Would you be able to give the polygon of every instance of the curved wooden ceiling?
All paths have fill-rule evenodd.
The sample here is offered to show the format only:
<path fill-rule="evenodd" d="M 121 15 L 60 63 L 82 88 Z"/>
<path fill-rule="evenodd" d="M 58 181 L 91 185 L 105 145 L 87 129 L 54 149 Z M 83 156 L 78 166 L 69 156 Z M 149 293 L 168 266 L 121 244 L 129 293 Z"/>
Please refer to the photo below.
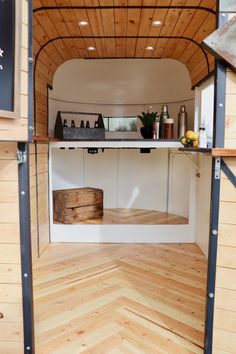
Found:
<path fill-rule="evenodd" d="M 171 58 L 180 61 L 188 68 L 193 86 L 214 70 L 214 58 L 200 46 L 204 38 L 214 31 L 216 18 L 215 14 L 216 0 L 72 0 L 33 0 L 34 20 L 33 27 L 35 66 L 35 77 L 37 128 L 38 133 L 46 134 L 45 102 L 45 87 L 52 82 L 53 76 L 56 70 L 63 62 L 75 58 L 84 58 L 88 59 L 99 58 Z M 162 25 L 156 26 L 152 25 L 154 20 L 160 20 Z M 80 26 L 79 21 L 88 21 L 88 26 Z M 87 47 L 95 47 L 97 50 L 89 51 Z M 147 50 L 146 47 L 153 47 L 153 50 Z"/>

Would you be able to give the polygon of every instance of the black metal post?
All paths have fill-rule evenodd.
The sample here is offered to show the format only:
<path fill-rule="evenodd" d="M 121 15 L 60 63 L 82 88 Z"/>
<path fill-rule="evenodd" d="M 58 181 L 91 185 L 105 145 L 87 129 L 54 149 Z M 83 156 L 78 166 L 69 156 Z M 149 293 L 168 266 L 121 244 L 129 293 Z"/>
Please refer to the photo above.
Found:
<path fill-rule="evenodd" d="M 206 308 L 205 335 L 205 354 L 212 354 L 213 331 L 214 311 L 215 287 L 217 254 L 218 234 L 219 213 L 220 195 L 220 181 L 221 159 L 220 157 L 214 157 L 212 160 L 211 196 L 211 210 L 210 223 L 209 240 L 208 263 L 207 297 Z M 226 66 L 222 61 L 216 60 L 215 69 L 215 82 L 214 105 L 214 122 L 213 143 L 213 147 L 224 147 L 225 129 L 225 106 L 226 84 Z M 221 0 L 218 3 L 218 20 L 217 27 L 221 26 L 227 20 L 227 16 L 219 12 L 219 3 Z"/>
<path fill-rule="evenodd" d="M 29 143 L 18 143 L 18 168 L 19 190 L 19 199 L 20 233 L 21 255 L 22 286 L 23 309 L 24 333 L 24 354 L 35 354 L 34 345 L 34 326 L 33 303 L 32 271 L 31 244 L 31 235 L 30 212 L 29 176 Z"/>

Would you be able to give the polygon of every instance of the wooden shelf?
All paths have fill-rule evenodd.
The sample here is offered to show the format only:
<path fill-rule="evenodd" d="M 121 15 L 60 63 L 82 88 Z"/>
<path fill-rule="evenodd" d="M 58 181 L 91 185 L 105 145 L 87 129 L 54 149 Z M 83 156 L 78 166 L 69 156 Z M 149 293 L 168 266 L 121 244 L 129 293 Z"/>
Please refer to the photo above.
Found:
<path fill-rule="evenodd" d="M 135 149 L 144 148 L 179 148 L 183 145 L 177 140 L 155 140 L 151 139 L 133 140 L 125 140 L 109 139 L 97 141 L 85 141 L 87 140 L 79 141 L 66 141 L 50 142 L 50 146 L 53 148 L 116 148 L 131 148 Z"/>
<path fill-rule="evenodd" d="M 230 157 L 236 157 L 236 149 L 230 148 L 232 149 L 228 148 L 229 149 L 225 148 L 215 148 L 213 149 L 212 150 L 212 156 Z"/>

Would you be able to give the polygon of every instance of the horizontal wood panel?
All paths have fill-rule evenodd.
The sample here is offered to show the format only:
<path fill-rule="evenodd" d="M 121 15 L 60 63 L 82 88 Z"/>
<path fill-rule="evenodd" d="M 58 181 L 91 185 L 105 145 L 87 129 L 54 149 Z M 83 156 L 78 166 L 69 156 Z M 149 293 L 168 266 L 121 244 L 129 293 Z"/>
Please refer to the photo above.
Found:
<path fill-rule="evenodd" d="M 224 267 L 236 269 L 236 249 L 235 247 L 221 246 L 221 244 L 218 248 L 217 259 L 217 265 Z"/>
<path fill-rule="evenodd" d="M 0 321 L 0 332 L 3 339 L 4 337 L 5 341 L 19 341 L 22 339 L 23 333 L 23 327 L 21 323 L 10 323 L 12 322 L 6 323 Z"/>
<path fill-rule="evenodd" d="M 216 276 L 216 283 L 218 287 L 232 290 L 236 290 L 236 269 L 224 268 L 219 266 L 217 267 Z"/>
<path fill-rule="evenodd" d="M 0 263 L 5 263 L 20 264 L 20 245 L 16 244 L 1 244 L 0 261 Z"/>
<path fill-rule="evenodd" d="M 18 203 L 0 203 L 0 223 L 13 223 L 18 224 L 19 222 L 19 207 Z"/>
<path fill-rule="evenodd" d="M 219 308 L 227 310 L 236 312 L 236 300 L 235 302 L 236 296 L 236 291 L 227 289 L 223 289 L 218 287 L 216 288 L 215 305 L 218 309 Z"/>
<path fill-rule="evenodd" d="M 11 342 L 13 341 L 6 342 L 8 341 L 1 341 L 0 344 L 0 352 L 6 354 L 24 354 L 24 346 L 23 341 Z"/>
<path fill-rule="evenodd" d="M 214 318 L 214 326 L 217 328 L 228 331 L 232 332 L 236 332 L 236 312 L 228 311 L 217 308 L 215 309 Z"/>
<path fill-rule="evenodd" d="M 3 317 L 0 322 L 3 323 L 9 322 L 16 323 L 22 323 L 23 315 L 22 308 L 22 304 L 18 303 L 0 303 L 0 311 L 3 315 Z M 0 346 L 1 348 L 1 344 Z"/>
<path fill-rule="evenodd" d="M 235 353 L 236 333 L 222 330 L 217 328 L 214 329 L 213 338 L 213 344 L 215 348 L 221 349 L 231 354 Z"/>
<path fill-rule="evenodd" d="M 17 161 L 13 160 L 0 160 L 0 181 L 18 181 L 18 168 Z"/>
<path fill-rule="evenodd" d="M 9 160 L 15 160 L 16 158 L 17 147 L 16 143 L 2 142 L 0 144 L 0 160 L 4 159 Z"/>
<path fill-rule="evenodd" d="M 10 262 L 12 257 L 7 256 L 3 257 L 1 254 L 0 261 L 0 283 L 21 283 L 21 269 L 20 264 L 15 264 L 17 260 L 18 259 L 19 259 L 18 251 L 15 250 L 16 255 L 16 259 L 14 259 L 12 263 L 8 263 L 7 264 L 7 260 Z M 5 250 L 3 246 L 3 251 L 7 250 L 6 249 Z M 1 245 L 1 249 L 3 245 Z"/>
<path fill-rule="evenodd" d="M 0 289 L 0 304 L 1 302 L 8 303 L 20 303 L 21 305 L 22 293 L 22 288 L 20 284 L 1 284 Z"/>
<path fill-rule="evenodd" d="M 231 182 L 231 181 L 225 178 L 221 180 L 221 181 L 220 200 L 223 202 L 236 202 L 236 189 L 232 183 Z"/>
<path fill-rule="evenodd" d="M 222 202 L 220 203 L 220 207 L 219 222 L 222 223 L 229 224 L 233 224 L 235 223 L 236 207 L 236 203 L 226 202 Z"/>
<path fill-rule="evenodd" d="M 13 202 L 14 203 L 18 202 L 18 182 L 14 181 L 10 182 L 6 181 L 0 181 L 0 203 L 9 203 Z"/>
<path fill-rule="evenodd" d="M 19 243 L 20 241 L 19 225 L 17 224 L 11 224 L 7 223 L 1 224 L 0 222 L 0 244 L 3 243 L 9 243 L 7 244 L 14 243 Z"/>

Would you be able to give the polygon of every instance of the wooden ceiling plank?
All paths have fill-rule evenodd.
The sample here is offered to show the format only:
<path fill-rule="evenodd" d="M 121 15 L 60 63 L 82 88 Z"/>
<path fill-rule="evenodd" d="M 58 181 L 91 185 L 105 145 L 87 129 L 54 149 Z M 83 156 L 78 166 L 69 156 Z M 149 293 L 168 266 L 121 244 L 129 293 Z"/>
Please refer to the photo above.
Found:
<path fill-rule="evenodd" d="M 189 9 L 183 9 L 181 12 L 180 16 L 173 30 L 171 35 L 173 36 L 177 36 L 182 37 L 186 29 L 189 25 L 196 11 L 197 10 Z M 168 44 L 166 49 L 164 55 L 171 58 L 174 50 L 178 45 L 180 43 L 180 39 L 177 39 L 173 41 L 175 42 L 170 43 L 170 45 Z M 201 0 L 188 0 L 190 1 L 186 1 L 185 5 L 192 6 L 197 6 L 199 5 Z"/>
<path fill-rule="evenodd" d="M 152 26 L 153 18 L 155 10 L 156 9 L 142 9 L 140 17 L 140 22 L 138 34 L 140 36 L 149 36 L 150 30 Z M 152 54 L 151 52 L 146 50 L 145 48 L 149 46 L 153 46 L 155 45 L 154 41 L 151 40 L 150 42 L 154 43 L 153 44 L 149 43 L 149 39 L 148 40 L 147 38 L 145 43 L 142 42 L 142 50 L 137 44 L 136 52 L 136 56 L 141 57 L 149 56 Z M 156 0 L 144 0 L 143 3 L 144 6 L 156 6 L 158 1 Z"/>
<path fill-rule="evenodd" d="M 104 36 L 103 24 L 100 10 L 96 10 L 92 9 L 93 10 L 87 10 L 87 13 L 93 36 Z M 94 46 L 96 47 L 96 51 L 88 51 L 88 56 L 90 57 L 94 57 L 102 55 L 103 57 L 107 57 L 106 43 L 104 39 L 103 40 L 94 42 L 94 45 L 91 44 L 90 46 Z M 85 0 L 84 3 L 87 6 L 99 6 L 99 1 L 97 0 Z M 88 43 L 88 41 L 85 42 Z"/>
<path fill-rule="evenodd" d="M 208 13 L 200 10 L 196 10 L 191 20 L 191 21 L 182 35 L 188 38 L 193 38 L 194 36 L 198 31 L 202 24 L 205 20 L 207 17 Z M 174 57 L 178 60 L 179 59 L 180 60 L 182 53 L 186 53 L 189 43 L 186 45 L 182 44 L 185 42 L 181 41 L 176 47 L 172 53 L 172 57 Z M 211 5 L 212 7 L 212 1 L 204 0 L 202 0 L 200 4 L 201 6 L 205 6 L 210 8 Z"/>
<path fill-rule="evenodd" d="M 106 10 L 101 10 L 101 15 L 103 27 L 103 32 L 105 36 L 115 36 L 115 16 L 114 9 L 110 9 Z M 116 55 L 116 45 L 115 38 L 111 38 L 113 39 L 105 39 L 107 54 L 108 57 L 115 57 Z M 100 0 L 99 2 L 101 6 L 105 6 L 114 5 L 113 0 L 112 1 Z"/>
<path fill-rule="evenodd" d="M 35 29 L 34 33 L 38 34 L 38 37 L 36 36 L 35 40 L 39 42 L 40 46 L 40 47 L 39 51 L 43 45 L 50 40 L 49 39 L 49 38 L 41 26 L 41 25 L 38 21 L 38 20 L 42 21 L 43 18 L 41 17 L 35 17 L 34 20 L 33 28 L 37 28 L 37 33 Z M 60 54 L 56 47 L 54 47 L 54 61 L 57 64 L 64 60 L 63 59 Z M 37 55 L 39 52 L 40 51 L 36 52 L 35 53 L 36 57 Z M 47 52 L 47 47 L 45 49 Z M 49 20 L 48 18 L 47 20 Z M 54 44 L 52 45 L 54 46 Z M 35 48 L 34 49 L 35 51 Z"/>
<path fill-rule="evenodd" d="M 140 18 L 141 14 L 141 10 L 139 9 L 128 9 L 127 28 L 127 36 L 137 36 L 139 28 Z M 127 39 L 126 44 L 126 56 L 129 57 L 133 57 L 135 56 L 136 46 L 136 39 L 132 40 Z M 133 6 L 141 6 L 142 4 L 142 0 L 128 0 L 128 5 Z"/>
<path fill-rule="evenodd" d="M 127 22 L 128 10 L 126 9 L 115 9 L 115 35 L 118 36 L 126 36 L 127 34 Z M 116 41 L 116 57 L 125 57 L 126 47 L 126 39 L 122 39 L 116 38 L 115 43 Z M 127 0 L 114 0 L 114 5 L 117 6 L 127 6 L 128 3 Z"/>
<path fill-rule="evenodd" d="M 60 13 L 65 24 L 67 28 L 68 32 L 70 36 L 81 36 L 81 34 L 79 26 L 76 18 L 75 13 L 72 9 L 68 9 L 66 10 L 60 11 Z M 82 57 L 83 56 L 83 52 L 81 53 L 79 49 L 78 47 L 77 49 L 76 43 L 73 39 L 71 43 L 72 45 L 72 56 L 75 57 L 76 55 L 76 50 L 78 58 Z M 56 0 L 57 5 L 59 6 L 63 5 L 67 6 L 71 6 L 71 4 L 70 0 L 64 1 L 66 0 Z"/>

